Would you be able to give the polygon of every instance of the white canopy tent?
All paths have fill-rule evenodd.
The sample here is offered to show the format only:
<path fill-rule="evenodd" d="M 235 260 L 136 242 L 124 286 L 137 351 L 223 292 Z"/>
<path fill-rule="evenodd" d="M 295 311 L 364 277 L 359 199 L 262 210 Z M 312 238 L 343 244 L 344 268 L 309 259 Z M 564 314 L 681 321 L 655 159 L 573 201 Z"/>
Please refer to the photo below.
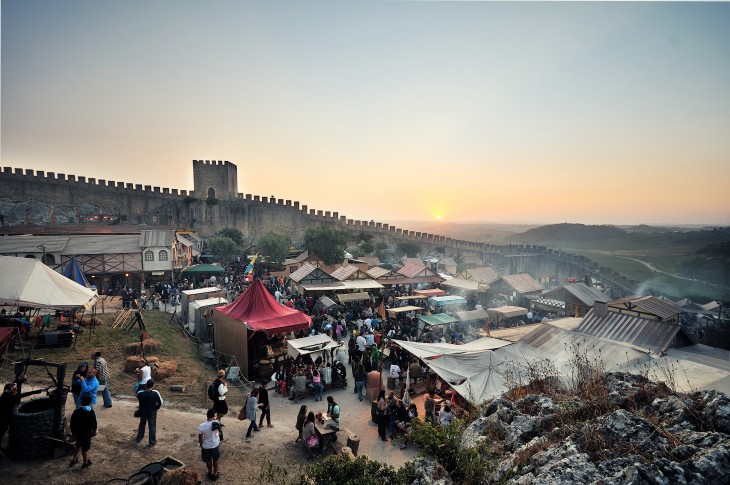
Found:
<path fill-rule="evenodd" d="M 54 271 L 37 259 L 0 256 L 0 302 L 0 306 L 24 306 L 40 308 L 75 308 L 84 306 L 88 309 L 96 303 L 98 297 L 96 289 L 87 288 Z"/>
<path fill-rule="evenodd" d="M 300 355 L 305 355 L 314 353 L 318 353 L 338 347 L 339 345 L 327 335 L 321 334 L 308 337 L 293 339 L 287 341 L 287 347 L 288 355 L 295 359 Z"/>

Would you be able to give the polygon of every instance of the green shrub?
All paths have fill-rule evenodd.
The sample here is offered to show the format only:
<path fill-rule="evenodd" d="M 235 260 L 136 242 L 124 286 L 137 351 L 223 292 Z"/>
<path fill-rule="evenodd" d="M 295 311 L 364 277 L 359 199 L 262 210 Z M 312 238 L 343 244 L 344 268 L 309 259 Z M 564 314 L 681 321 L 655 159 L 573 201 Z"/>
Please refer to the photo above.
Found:
<path fill-rule="evenodd" d="M 376 461 L 370 460 L 365 456 L 357 457 L 354 461 L 342 454 L 329 456 L 322 460 L 307 467 L 299 483 L 317 485 L 315 484 L 362 485 L 408 485 L 422 476 L 410 462 L 398 470 L 386 464 Z"/>

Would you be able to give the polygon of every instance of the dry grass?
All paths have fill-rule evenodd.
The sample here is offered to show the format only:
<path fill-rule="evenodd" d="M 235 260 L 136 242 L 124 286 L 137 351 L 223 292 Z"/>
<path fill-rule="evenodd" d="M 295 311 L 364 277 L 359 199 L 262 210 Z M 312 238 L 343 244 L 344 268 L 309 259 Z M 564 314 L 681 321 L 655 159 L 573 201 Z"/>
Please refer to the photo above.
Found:
<path fill-rule="evenodd" d="M 133 373 L 138 364 L 130 368 L 127 360 L 126 345 L 138 343 L 141 332 L 136 328 L 127 332 L 120 328 L 112 329 L 111 324 L 116 317 L 116 313 L 106 313 L 98 315 L 99 322 L 93 332 L 88 328 L 78 336 L 75 347 L 38 348 L 32 349 L 32 358 L 45 360 L 56 363 L 67 363 L 65 382 L 69 386 L 71 375 L 81 361 L 91 362 L 90 356 L 93 352 L 100 351 L 109 364 L 110 378 L 110 388 L 113 395 L 131 395 L 137 377 Z M 159 311 L 145 311 L 143 315 L 149 338 L 163 343 L 156 356 L 161 363 L 174 360 L 177 366 L 174 376 L 157 388 L 162 392 L 168 391 L 171 384 L 183 384 L 186 388 L 186 393 L 175 393 L 174 400 L 169 404 L 183 409 L 207 407 L 209 403 L 206 394 L 207 385 L 214 377 L 214 371 L 198 358 L 196 345 L 182 337 L 179 327 L 170 322 L 170 315 Z M 29 386 L 38 389 L 52 386 L 52 381 L 43 367 L 30 367 L 29 372 Z M 24 342 L 24 353 L 19 349 L 11 351 L 9 355 L 11 362 L 28 356 L 37 332 L 34 328 Z M 13 365 L 0 366 L 0 379 L 7 382 L 13 379 Z M 55 369 L 49 369 L 55 377 Z M 107 311 L 111 310 L 107 304 Z"/>
<path fill-rule="evenodd" d="M 152 368 L 152 377 L 154 381 L 161 382 L 165 382 L 175 375 L 177 371 L 177 362 L 174 360 L 170 360 L 168 361 L 162 362 L 158 365 Z"/>

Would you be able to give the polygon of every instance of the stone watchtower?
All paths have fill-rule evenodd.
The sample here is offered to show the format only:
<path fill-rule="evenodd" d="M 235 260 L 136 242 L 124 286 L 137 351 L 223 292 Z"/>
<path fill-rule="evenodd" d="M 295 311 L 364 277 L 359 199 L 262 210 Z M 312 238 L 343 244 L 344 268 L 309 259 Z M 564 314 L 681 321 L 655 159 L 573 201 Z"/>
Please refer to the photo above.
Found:
<path fill-rule="evenodd" d="M 195 197 L 205 199 L 231 200 L 236 198 L 237 194 L 237 166 L 229 161 L 201 160 L 193 160 L 194 190 Z"/>

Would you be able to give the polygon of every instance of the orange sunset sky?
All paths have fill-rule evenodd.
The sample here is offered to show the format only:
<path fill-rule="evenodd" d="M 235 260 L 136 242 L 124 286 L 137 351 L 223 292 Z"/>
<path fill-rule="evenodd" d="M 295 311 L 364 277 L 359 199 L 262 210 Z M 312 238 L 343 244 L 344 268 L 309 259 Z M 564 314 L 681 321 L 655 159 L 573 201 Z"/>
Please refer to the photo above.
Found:
<path fill-rule="evenodd" d="M 191 190 L 193 159 L 228 160 L 238 165 L 238 192 L 295 200 L 316 209 L 335 211 L 350 218 L 383 221 L 441 219 L 445 221 L 730 224 L 730 3 L 339 2 L 155 1 L 12 1 L 2 1 L 2 165 Z"/>

